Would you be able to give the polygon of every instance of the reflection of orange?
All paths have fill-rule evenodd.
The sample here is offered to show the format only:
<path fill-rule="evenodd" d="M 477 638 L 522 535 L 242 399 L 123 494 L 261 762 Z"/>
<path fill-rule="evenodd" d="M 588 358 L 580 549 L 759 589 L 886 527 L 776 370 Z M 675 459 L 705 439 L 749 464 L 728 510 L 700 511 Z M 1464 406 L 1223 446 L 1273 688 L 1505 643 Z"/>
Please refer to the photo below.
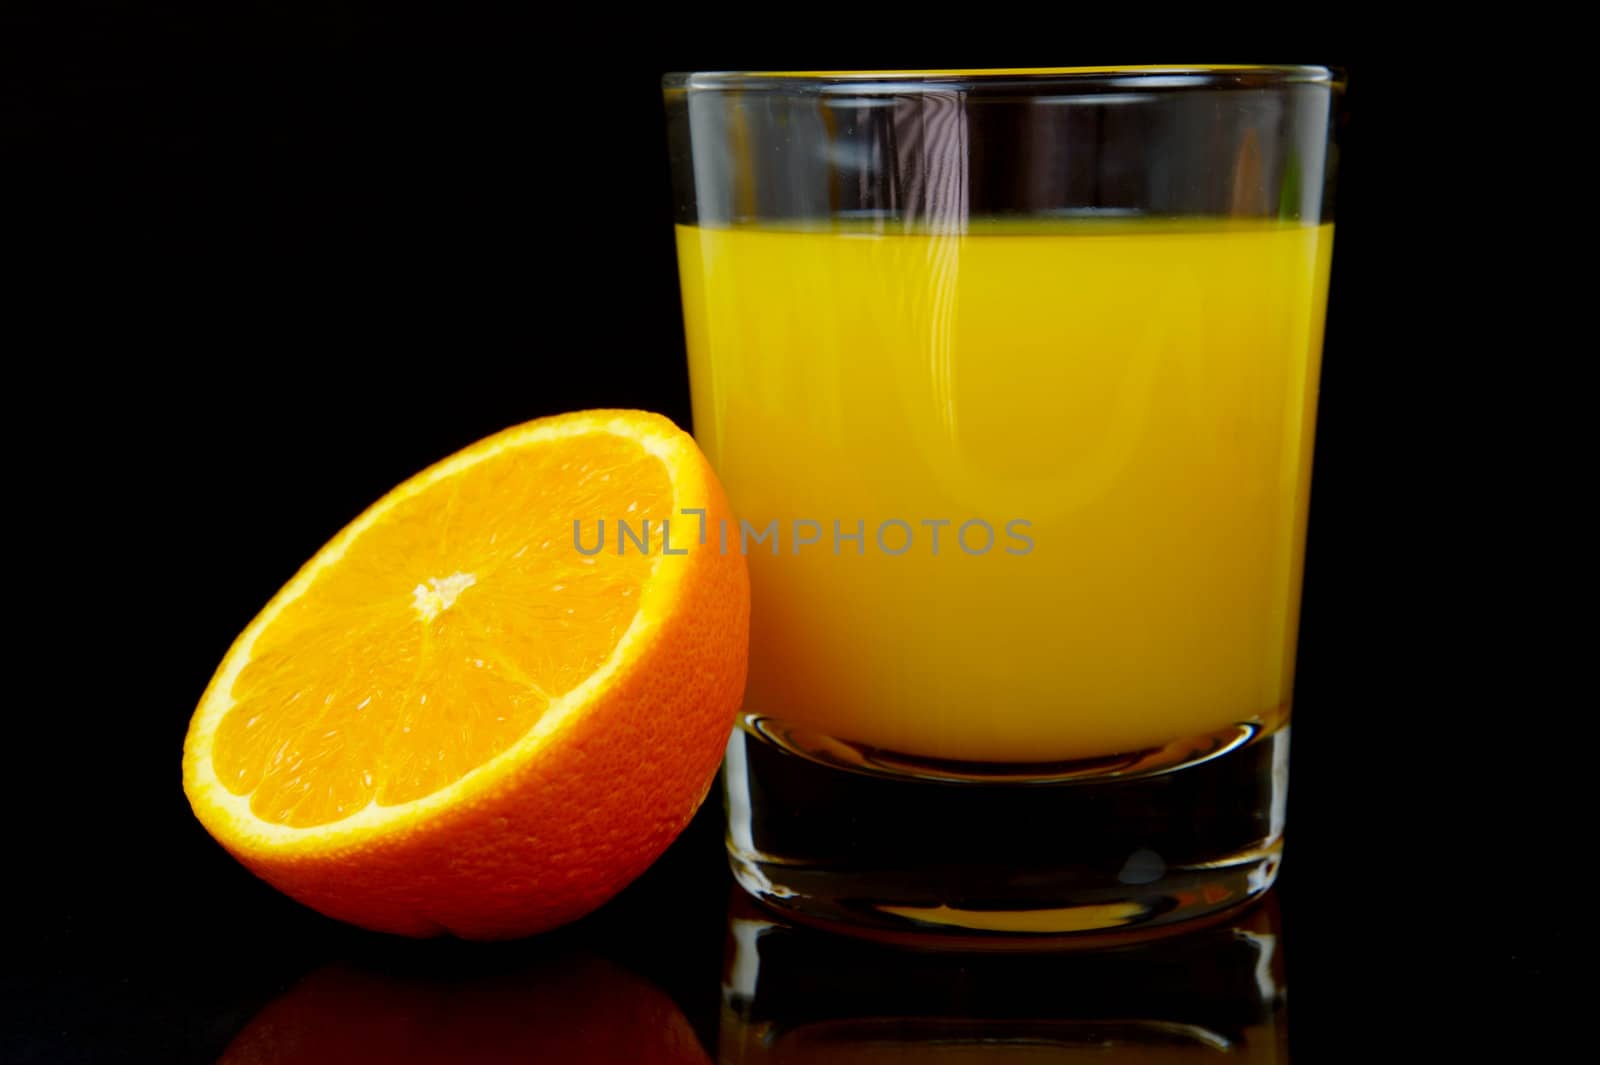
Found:
<path fill-rule="evenodd" d="M 744 557 L 719 550 L 715 530 L 729 517 L 723 491 L 691 437 L 657 414 L 593 410 L 536 421 L 488 438 L 412 478 L 376 503 L 318 553 L 245 630 L 221 664 L 194 715 L 185 748 L 184 785 L 195 812 L 215 838 L 260 877 L 327 915 L 380 931 L 501 939 L 541 931 L 593 910 L 646 868 L 688 822 L 713 780 L 742 693 L 746 666 L 749 595 Z M 606 551 L 587 550 L 604 529 L 611 533 Z M 623 521 L 635 535 L 629 547 L 621 539 Z"/>
<path fill-rule="evenodd" d="M 585 956 L 518 974 L 455 983 L 399 979 L 335 964 L 311 974 L 257 1014 L 224 1053 L 218 1065 L 491 1065 L 531 1063 L 569 1065 L 710 1065 L 688 1022 L 669 997 L 648 982 L 601 959 Z"/>

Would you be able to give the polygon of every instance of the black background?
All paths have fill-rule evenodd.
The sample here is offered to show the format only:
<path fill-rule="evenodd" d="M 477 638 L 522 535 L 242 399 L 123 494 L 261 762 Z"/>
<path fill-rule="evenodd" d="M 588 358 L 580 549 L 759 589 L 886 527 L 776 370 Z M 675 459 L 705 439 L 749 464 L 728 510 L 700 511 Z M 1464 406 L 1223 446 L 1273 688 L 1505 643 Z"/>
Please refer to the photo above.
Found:
<path fill-rule="evenodd" d="M 1089 33 L 1062 14 L 1054 24 L 864 28 L 865 11 L 824 32 L 734 31 L 708 14 L 643 19 L 595 10 L 576 28 L 540 15 L 370 14 L 336 4 L 209 17 L 92 15 L 68 24 L 9 15 L 0 120 L 5 215 L 8 478 L 19 548 L 10 613 L 17 629 L 7 780 L 15 950 L 6 963 L 6 1061 L 209 1061 L 262 1003 L 329 958 L 357 956 L 372 965 L 490 966 L 573 943 L 617 959 L 666 990 L 712 1043 L 729 886 L 714 803 L 647 877 L 596 916 L 546 940 L 493 948 L 396 942 L 339 927 L 279 897 L 232 863 L 190 817 L 179 783 L 179 751 L 190 711 L 231 639 L 297 566 L 359 510 L 409 473 L 489 432 L 542 414 L 593 406 L 648 407 L 690 424 L 658 78 L 671 69 L 1022 65 L 1255 59 L 1334 64 L 1350 74 L 1298 677 L 1290 841 L 1282 879 L 1297 1060 L 1384 1059 L 1458 1033 L 1531 1051 L 1545 977 L 1542 915 L 1561 904 L 1547 826 L 1558 812 L 1524 723 L 1539 687 L 1505 680 L 1520 628 L 1495 526 L 1516 472 L 1501 465 L 1501 443 L 1520 430 L 1481 410 L 1485 387 L 1510 407 L 1508 323 L 1494 316 L 1493 236 L 1461 230 L 1462 205 L 1515 176 L 1494 150 L 1506 137 L 1489 96 L 1419 71 L 1378 30 L 1288 29 L 1241 47 L 1238 26 L 1201 38 Z"/>

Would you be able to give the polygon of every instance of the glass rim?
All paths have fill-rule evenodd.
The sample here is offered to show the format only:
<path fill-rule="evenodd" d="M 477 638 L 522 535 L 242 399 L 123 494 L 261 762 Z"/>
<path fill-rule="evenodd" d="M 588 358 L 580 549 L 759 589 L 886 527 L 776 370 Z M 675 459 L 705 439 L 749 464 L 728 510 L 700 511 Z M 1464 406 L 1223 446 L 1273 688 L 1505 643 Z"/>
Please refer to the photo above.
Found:
<path fill-rule="evenodd" d="M 900 94 L 947 91 L 956 88 L 981 91 L 990 89 L 1092 93 L 1102 91 L 1162 91 L 1192 89 L 1269 89 L 1298 84 L 1343 89 L 1345 77 L 1337 68 L 1318 65 L 1194 64 L 1053 67 L 782 71 L 731 70 L 666 73 L 661 80 L 664 92 L 728 91 L 765 91 L 807 94 Z"/>

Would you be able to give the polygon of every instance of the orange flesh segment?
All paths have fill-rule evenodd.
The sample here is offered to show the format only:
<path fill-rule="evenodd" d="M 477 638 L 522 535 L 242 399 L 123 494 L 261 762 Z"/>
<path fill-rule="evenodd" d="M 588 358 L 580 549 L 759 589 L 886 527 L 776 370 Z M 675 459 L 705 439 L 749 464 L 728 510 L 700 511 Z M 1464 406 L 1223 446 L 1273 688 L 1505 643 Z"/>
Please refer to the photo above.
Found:
<path fill-rule="evenodd" d="M 213 766 L 217 779 L 234 794 L 249 795 L 251 812 L 262 821 L 303 828 L 339 821 L 375 802 L 388 807 L 434 794 L 511 746 L 535 724 L 553 700 L 570 691 L 606 662 L 631 623 L 658 554 L 661 521 L 672 516 L 673 490 L 667 468 L 633 440 L 598 432 L 538 442 L 492 454 L 394 504 L 260 634 L 230 693 L 234 702 L 214 737 Z M 648 519 L 656 544 L 647 555 L 630 542 L 619 556 L 616 535 L 619 518 L 636 530 Z M 583 546 L 594 548 L 597 521 L 605 522 L 605 550 L 585 556 L 574 545 L 574 519 L 581 521 Z"/>

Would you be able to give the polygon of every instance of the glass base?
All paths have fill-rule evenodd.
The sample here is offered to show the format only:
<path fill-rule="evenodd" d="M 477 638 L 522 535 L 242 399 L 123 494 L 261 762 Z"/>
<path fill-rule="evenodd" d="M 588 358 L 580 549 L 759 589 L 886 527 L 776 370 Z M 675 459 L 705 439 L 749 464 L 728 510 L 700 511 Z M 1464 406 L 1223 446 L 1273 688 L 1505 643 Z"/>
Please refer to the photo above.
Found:
<path fill-rule="evenodd" d="M 727 844 L 734 875 L 749 894 L 795 920 L 909 945 L 995 949 L 1090 945 L 1158 935 L 1223 918 L 1268 890 L 1276 876 L 1281 850 L 1287 780 L 1289 728 L 1251 723 L 1124 757 L 1036 766 L 935 762 L 859 747 L 748 715 L 731 737 L 724 772 L 729 829 Z"/>

